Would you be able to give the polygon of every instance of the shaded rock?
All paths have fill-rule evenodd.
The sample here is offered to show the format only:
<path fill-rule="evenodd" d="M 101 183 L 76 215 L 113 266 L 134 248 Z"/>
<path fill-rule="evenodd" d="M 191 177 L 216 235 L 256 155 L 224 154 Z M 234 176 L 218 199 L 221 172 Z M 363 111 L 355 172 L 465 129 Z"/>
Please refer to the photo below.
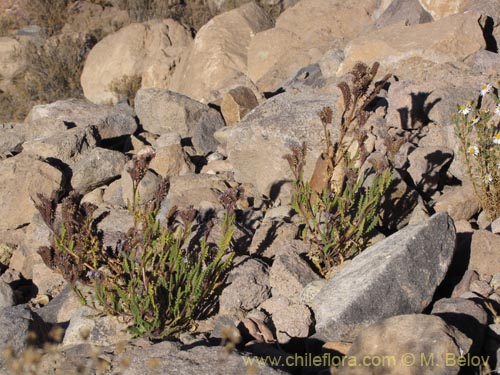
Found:
<path fill-rule="evenodd" d="M 14 292 L 9 284 L 3 281 L 0 281 L 0 310 L 1 310 L 8 307 L 14 306 L 15 302 L 14 296 Z"/>
<path fill-rule="evenodd" d="M 184 54 L 180 63 L 176 69 L 169 89 L 205 103 L 212 101 L 222 96 L 223 91 L 249 82 L 246 76 L 247 68 L 247 50 L 253 36 L 257 33 L 273 26 L 272 19 L 258 6 L 252 2 L 231 11 L 221 14 L 213 18 L 198 31 L 193 44 Z"/>
<path fill-rule="evenodd" d="M 477 198 L 471 185 L 465 185 L 461 186 L 455 186 L 445 189 L 444 193 L 436 199 L 436 202 L 433 207 L 436 212 L 446 211 L 452 217 L 455 222 L 461 220 L 469 220 L 480 211 L 480 204 L 478 198 Z"/>
<path fill-rule="evenodd" d="M 298 255 L 292 252 L 285 252 L 276 256 L 269 272 L 270 285 L 272 288 L 273 295 L 280 295 L 286 297 L 293 302 L 299 302 L 301 293 L 303 292 L 304 287 L 313 281 L 319 279 L 319 277 L 303 259 Z"/>
<path fill-rule="evenodd" d="M 125 27 L 113 34 L 107 36 L 94 46 L 87 56 L 81 78 L 81 83 L 85 97 L 96 104 L 104 104 L 115 103 L 120 99 L 115 91 L 111 88 L 112 83 L 125 78 L 140 78 L 142 87 L 168 88 L 171 82 L 173 73 L 179 63 L 182 50 L 192 44 L 192 40 L 189 30 L 177 22 L 171 19 L 155 20 L 143 23 L 135 23 Z"/>
<path fill-rule="evenodd" d="M 95 148 L 98 142 L 98 134 L 95 126 L 89 126 L 85 127 L 80 127 L 69 129 L 67 131 L 44 138 L 39 138 L 25 142 L 23 145 L 23 151 L 27 154 L 46 159 L 56 159 L 66 164 L 70 164 L 79 161 L 86 153 Z"/>
<path fill-rule="evenodd" d="M 472 240 L 470 244 L 470 254 L 469 269 L 478 271 L 481 274 L 487 274 L 492 275 L 496 273 L 500 270 L 500 260 L 498 256 L 498 249 L 500 249 L 500 235 L 484 230 L 473 231 Z"/>
<path fill-rule="evenodd" d="M 204 373 L 216 373 L 220 371 L 225 374 L 230 375 L 241 375 L 243 369 L 249 366 L 242 360 L 242 356 L 235 352 L 228 354 L 225 348 L 218 346 L 214 346 L 210 347 L 202 345 L 195 346 L 188 350 L 181 350 L 179 345 L 170 341 L 165 341 L 160 343 L 131 350 L 124 353 L 116 358 L 117 365 L 122 360 L 126 358 L 130 365 L 125 369 L 120 369 L 119 373 L 125 375 L 152 375 L 155 373 L 159 373 L 167 375 Z M 284 374 L 265 365 L 259 367 L 259 374 L 264 375 Z M 156 365 L 152 368 L 148 364 L 153 360 Z M 116 370 L 113 374 L 117 374 Z"/>
<path fill-rule="evenodd" d="M 453 158 L 453 151 L 436 147 L 419 147 L 409 154 L 408 158 L 410 163 L 408 171 L 414 182 L 418 191 L 431 195 L 440 188 L 443 184 L 444 179 L 446 176 L 447 169 Z"/>
<path fill-rule="evenodd" d="M 445 213 L 440 213 L 431 217 L 426 223 L 405 228 L 364 251 L 332 277 L 316 296 L 311 304 L 316 320 L 316 336 L 327 341 L 350 340 L 364 327 L 388 317 L 401 314 L 422 312 L 431 301 L 435 290 L 444 278 L 455 252 L 456 233 L 451 218 Z"/>
<path fill-rule="evenodd" d="M 386 374 L 409 375 L 417 374 L 428 375 L 442 375 L 459 374 L 460 367 L 457 362 L 447 362 L 446 358 L 452 358 L 456 361 L 468 352 L 472 341 L 459 331 L 449 326 L 440 318 L 435 316 L 417 314 L 396 316 L 372 325 L 366 328 L 357 336 L 347 354 L 347 358 L 353 358 L 356 364 L 352 361 L 351 365 L 346 361 L 344 366 L 339 367 L 334 373 L 338 375 L 350 374 L 365 375 L 372 374 L 376 371 Z M 377 362 L 371 361 L 363 363 L 362 358 L 381 359 Z M 387 361 L 382 362 L 382 358 L 388 358 Z M 424 355 L 425 360 L 421 360 Z M 409 357 L 409 362 L 405 359 Z"/>
<path fill-rule="evenodd" d="M 67 346 L 81 344 L 87 342 L 94 345 L 101 346 L 110 345 L 129 340 L 131 336 L 126 331 L 127 325 L 119 321 L 117 317 L 104 315 L 106 316 L 95 317 L 96 311 L 86 306 L 82 306 L 72 316 L 65 333 L 62 345 Z"/>
<path fill-rule="evenodd" d="M 305 179 L 310 178 L 316 162 L 322 148 L 322 134 L 323 130 L 317 113 L 325 106 L 334 106 L 338 97 L 338 93 L 313 95 L 300 93 L 294 94 L 287 92 L 270 99 L 252 111 L 244 120 L 233 126 L 222 129 L 215 133 L 215 138 L 225 146 L 229 162 L 234 166 L 235 180 L 254 184 L 260 193 L 274 198 L 278 196 L 283 184 L 292 180 L 292 173 L 287 161 L 282 157 L 290 152 L 290 146 L 297 145 L 305 141 L 308 147 L 308 151 L 306 156 Z M 331 130 L 333 139 L 338 136 L 336 124 Z M 333 119 L 338 119 L 334 111 Z"/>
<path fill-rule="evenodd" d="M 265 264 L 257 260 L 249 258 L 239 258 L 240 262 L 236 259 L 234 264 L 238 264 L 229 274 L 227 280 L 228 285 L 223 290 L 219 299 L 220 312 L 234 313 L 240 310 L 248 311 L 256 307 L 270 297 L 270 290 L 268 270 Z"/>
<path fill-rule="evenodd" d="M 193 145 L 199 153 L 207 153 L 211 151 L 215 151 L 217 147 L 217 143 L 213 137 L 213 133 L 224 126 L 224 122 L 221 115 L 216 111 L 206 105 L 184 96 L 170 91 L 157 89 L 142 89 L 137 92 L 135 102 L 135 106 L 137 114 L 144 129 L 152 133 L 159 134 L 175 132 L 184 137 L 190 137 Z"/>
<path fill-rule="evenodd" d="M 80 127 L 84 127 L 92 125 L 96 127 L 99 135 L 100 140 L 110 139 L 132 134 L 136 131 L 137 125 L 132 108 L 125 104 L 120 104 L 115 106 L 99 105 L 92 104 L 85 100 L 77 99 L 68 99 L 54 102 L 50 104 L 37 105 L 32 108 L 25 121 L 31 129 L 36 128 L 52 129 L 50 133 L 44 136 L 60 134 L 60 126 L 71 128 L 75 126 Z M 43 137 L 41 133 L 35 137 Z M 54 123 L 59 125 L 54 129 Z"/>
<path fill-rule="evenodd" d="M 446 298 L 438 301 L 433 305 L 432 314 L 440 317 L 449 325 L 455 327 L 473 341 L 471 351 L 474 354 L 478 354 L 482 346 L 485 333 L 485 329 L 488 319 L 488 314 L 481 306 L 472 300 L 460 298 Z"/>
<path fill-rule="evenodd" d="M 435 22 L 407 26 L 400 24 L 391 25 L 367 34 L 353 40 L 348 44 L 345 59 L 336 75 L 340 76 L 350 71 L 357 61 L 362 61 L 368 64 L 378 61 L 386 69 L 400 60 L 406 60 L 412 58 L 419 58 L 439 64 L 450 62 L 461 62 L 476 52 L 486 47 L 482 31 L 478 22 L 480 15 L 476 13 L 465 13 L 451 16 Z"/>
<path fill-rule="evenodd" d="M 258 101 L 254 93 L 248 88 L 244 86 L 240 86 L 228 91 L 223 97 L 221 105 L 221 111 L 225 121 L 226 125 L 232 125 L 238 122 L 246 116 L 246 114 L 259 105 Z"/>
<path fill-rule="evenodd" d="M 97 148 L 71 167 L 73 173 L 71 183 L 73 188 L 81 193 L 88 193 L 96 188 L 107 184 L 121 175 L 123 168 L 127 161 L 127 157 L 120 152 L 101 148 Z"/>
<path fill-rule="evenodd" d="M 30 198 L 37 199 L 36 193 L 40 193 L 49 196 L 53 191 L 61 187 L 63 180 L 63 176 L 61 172 L 48 164 L 21 154 L 0 162 L 0 174 L 3 178 L 3 182 L 0 186 L 0 212 L 2 212 L 2 220 L 0 220 L 0 230 L 13 229 L 22 225 L 30 222 L 32 217 L 36 209 Z"/>
<path fill-rule="evenodd" d="M 466 270 L 462 278 L 458 284 L 455 287 L 452 293 L 452 298 L 456 298 L 459 297 L 470 290 L 470 286 L 473 281 L 478 280 L 479 280 L 479 276 L 477 272 L 472 270 Z"/>

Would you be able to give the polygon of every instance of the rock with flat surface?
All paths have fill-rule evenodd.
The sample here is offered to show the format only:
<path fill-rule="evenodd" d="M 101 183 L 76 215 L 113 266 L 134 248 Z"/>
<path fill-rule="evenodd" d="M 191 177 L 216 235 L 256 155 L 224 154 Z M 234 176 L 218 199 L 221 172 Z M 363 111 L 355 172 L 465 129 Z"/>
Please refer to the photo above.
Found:
<path fill-rule="evenodd" d="M 425 223 L 405 228 L 366 250 L 355 258 L 330 279 L 312 301 L 311 305 L 316 319 L 316 336 L 327 341 L 352 340 L 359 331 L 369 325 L 391 316 L 422 312 L 432 300 L 434 292 L 444 278 L 455 252 L 456 235 L 452 219 L 445 213 L 440 213 L 433 216 Z"/>

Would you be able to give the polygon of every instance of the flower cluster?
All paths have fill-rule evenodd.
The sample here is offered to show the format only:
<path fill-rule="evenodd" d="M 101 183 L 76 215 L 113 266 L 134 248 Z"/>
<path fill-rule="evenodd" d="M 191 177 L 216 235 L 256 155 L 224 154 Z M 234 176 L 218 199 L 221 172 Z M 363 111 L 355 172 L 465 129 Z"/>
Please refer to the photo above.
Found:
<path fill-rule="evenodd" d="M 481 202 L 483 208 L 488 214 L 492 220 L 500 216 L 500 99 L 498 95 L 499 89 L 492 84 L 483 84 L 480 90 L 478 103 L 471 101 L 459 106 L 457 115 L 455 116 L 456 132 L 461 144 L 468 172 L 477 195 Z"/>

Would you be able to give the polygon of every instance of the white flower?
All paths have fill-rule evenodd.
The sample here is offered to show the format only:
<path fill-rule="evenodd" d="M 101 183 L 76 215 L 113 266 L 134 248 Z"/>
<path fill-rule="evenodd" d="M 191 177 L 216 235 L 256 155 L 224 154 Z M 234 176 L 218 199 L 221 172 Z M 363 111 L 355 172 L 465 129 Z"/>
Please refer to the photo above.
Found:
<path fill-rule="evenodd" d="M 459 113 L 466 116 L 467 115 L 471 112 L 472 109 L 471 104 L 469 101 L 466 105 L 461 105 L 460 108 Z"/>
<path fill-rule="evenodd" d="M 497 104 L 495 108 L 495 115 L 500 116 L 500 104 Z"/>
<path fill-rule="evenodd" d="M 475 145 L 473 146 L 469 146 L 467 150 L 467 153 L 472 155 L 477 156 L 479 153 L 479 148 Z"/>
<path fill-rule="evenodd" d="M 493 143 L 497 145 L 500 145 L 500 132 L 498 132 L 493 138 Z"/>
<path fill-rule="evenodd" d="M 483 96 L 490 92 L 492 88 L 492 85 L 490 84 L 485 84 L 487 85 L 482 85 L 482 86 L 481 90 L 480 95 Z"/>
<path fill-rule="evenodd" d="M 491 175 L 492 174 L 486 174 L 483 179 L 483 181 L 485 184 L 489 184 L 491 183 L 493 179 Z"/>

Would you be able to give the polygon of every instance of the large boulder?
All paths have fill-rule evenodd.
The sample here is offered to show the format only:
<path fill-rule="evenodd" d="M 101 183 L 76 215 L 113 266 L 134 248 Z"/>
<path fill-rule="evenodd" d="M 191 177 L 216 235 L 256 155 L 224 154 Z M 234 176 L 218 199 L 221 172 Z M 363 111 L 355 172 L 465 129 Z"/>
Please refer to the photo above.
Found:
<path fill-rule="evenodd" d="M 435 22 L 407 26 L 403 23 L 394 24 L 367 34 L 353 40 L 346 46 L 345 59 L 336 74 L 340 76 L 350 71 L 357 61 L 362 61 L 369 64 L 378 61 L 385 68 L 398 62 L 408 60 L 412 58 L 417 58 L 439 64 L 450 62 L 462 62 L 468 57 L 486 47 L 483 31 L 479 22 L 481 14 L 472 12 L 450 16 Z"/>
<path fill-rule="evenodd" d="M 323 287 L 313 300 L 311 304 L 316 320 L 316 336 L 327 341 L 351 341 L 362 328 L 391 316 L 422 312 L 431 302 L 436 289 L 444 278 L 455 252 L 456 238 L 455 229 L 451 219 L 445 212 L 432 216 L 426 223 L 407 227 L 364 251 L 332 277 Z"/>
<path fill-rule="evenodd" d="M 166 19 L 161 21 L 155 20 L 140 24 L 132 24 L 104 38 L 91 50 L 86 60 L 81 79 L 81 84 L 86 98 L 97 104 L 104 104 L 113 103 L 120 99 L 110 86 L 124 78 L 141 78 L 142 87 L 152 87 L 165 88 L 169 87 L 173 71 L 179 63 L 181 52 L 192 43 L 192 38 L 188 29 L 172 19 Z"/>
<path fill-rule="evenodd" d="M 247 71 L 247 50 L 253 36 L 257 33 L 273 26 L 272 19 L 258 6 L 252 2 L 238 8 L 214 17 L 198 31 L 193 45 L 187 50 L 175 72 L 170 86 L 171 90 L 181 93 L 204 103 L 216 100 L 221 97 L 224 89 L 230 89 L 237 86 L 248 84 Z"/>
<path fill-rule="evenodd" d="M 305 141 L 307 145 L 305 178 L 310 178 L 315 164 L 323 146 L 322 139 L 323 129 L 317 113 L 324 107 L 329 106 L 334 107 L 338 97 L 338 93 L 313 95 L 302 93 L 295 94 L 287 92 L 270 99 L 249 113 L 244 120 L 235 125 L 220 130 L 215 133 L 215 138 L 220 142 L 225 145 L 228 159 L 234 167 L 235 179 L 240 182 L 252 183 L 257 187 L 260 193 L 268 196 L 278 193 L 283 184 L 292 181 L 292 173 L 288 164 L 283 156 L 290 153 L 290 146 L 297 145 Z M 332 128 L 332 137 L 338 136 L 336 127 Z"/>
<path fill-rule="evenodd" d="M 37 199 L 37 192 L 49 196 L 53 190 L 60 188 L 63 181 L 63 176 L 61 172 L 47 163 L 34 159 L 22 154 L 20 154 L 0 162 L 0 176 L 2 176 L 2 184 L 0 184 L 0 212 L 2 212 L 2 217 L 0 221 L 0 230 L 14 229 L 30 222 L 34 213 L 37 211 L 33 203 L 32 199 Z"/>
<path fill-rule="evenodd" d="M 372 15 L 378 8 L 379 2 L 371 0 L 367 1 L 311 0 L 302 0 L 294 6 L 289 8 L 278 17 L 275 28 L 257 34 L 250 43 L 248 57 L 248 75 L 261 91 L 275 91 L 284 80 L 302 67 L 318 61 L 325 52 L 335 46 L 342 48 L 345 44 L 345 40 L 351 39 L 361 33 L 372 21 Z"/>
<path fill-rule="evenodd" d="M 220 113 L 206 105 L 180 94 L 166 90 L 156 89 L 142 89 L 137 92 L 135 103 L 136 112 L 143 127 L 146 131 L 156 134 L 176 133 L 184 137 L 190 137 L 193 145 L 198 152 L 202 154 L 217 150 L 217 142 L 213 136 L 214 132 L 224 126 L 224 121 Z"/>

